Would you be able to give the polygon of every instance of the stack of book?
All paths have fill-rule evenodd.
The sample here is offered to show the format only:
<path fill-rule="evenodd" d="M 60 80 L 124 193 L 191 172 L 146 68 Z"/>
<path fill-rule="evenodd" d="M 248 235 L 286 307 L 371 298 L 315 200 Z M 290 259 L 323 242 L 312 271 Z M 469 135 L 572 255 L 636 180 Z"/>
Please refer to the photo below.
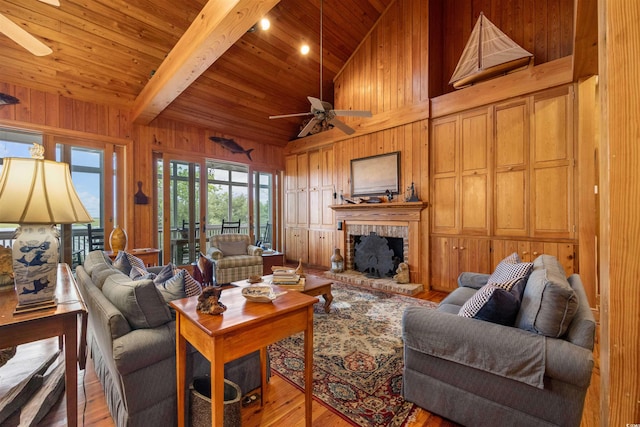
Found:
<path fill-rule="evenodd" d="M 300 279 L 300 275 L 296 274 L 294 270 L 277 270 L 273 272 L 273 276 L 272 283 L 278 285 L 293 285 L 298 283 Z"/>

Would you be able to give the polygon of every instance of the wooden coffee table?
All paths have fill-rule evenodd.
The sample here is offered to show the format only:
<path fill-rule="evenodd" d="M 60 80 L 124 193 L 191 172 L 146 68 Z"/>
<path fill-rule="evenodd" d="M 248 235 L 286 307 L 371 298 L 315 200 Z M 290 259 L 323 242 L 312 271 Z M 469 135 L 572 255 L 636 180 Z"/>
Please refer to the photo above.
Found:
<path fill-rule="evenodd" d="M 331 292 L 332 280 L 318 276 L 306 274 L 305 279 L 304 289 L 299 289 L 294 286 L 281 285 L 278 287 L 284 290 L 293 290 L 298 291 L 310 296 L 315 296 L 322 295 L 325 301 L 324 308 L 326 313 L 330 313 L 330 306 L 333 300 L 333 297 Z M 246 280 L 242 280 L 240 281 L 232 282 L 231 285 L 239 287 L 249 286 L 251 284 Z M 272 275 L 267 275 L 262 278 L 264 283 L 271 283 Z"/>
<path fill-rule="evenodd" d="M 242 288 L 229 288 L 222 291 L 220 301 L 228 307 L 222 315 L 211 315 L 202 313 L 196 310 L 198 296 L 173 301 L 169 304 L 176 310 L 176 351 L 178 427 L 187 425 L 188 408 L 186 376 L 187 366 L 187 342 L 194 346 L 202 355 L 210 361 L 212 426 L 223 426 L 224 376 L 224 363 L 260 349 L 262 398 L 263 400 L 267 386 L 266 369 L 266 346 L 298 332 L 304 332 L 305 425 L 310 427 L 312 420 L 313 319 L 313 306 L 318 299 L 298 292 L 287 292 L 269 303 L 251 302 L 242 297 Z"/>

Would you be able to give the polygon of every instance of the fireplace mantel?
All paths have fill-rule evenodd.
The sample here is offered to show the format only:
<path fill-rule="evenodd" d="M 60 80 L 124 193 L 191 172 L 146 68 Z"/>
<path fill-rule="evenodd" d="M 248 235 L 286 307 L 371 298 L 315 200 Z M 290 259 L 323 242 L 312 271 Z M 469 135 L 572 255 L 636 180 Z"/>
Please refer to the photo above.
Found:
<path fill-rule="evenodd" d="M 373 221 L 401 221 L 420 222 L 421 211 L 427 207 L 427 202 L 419 202 L 374 203 L 331 205 L 330 208 L 334 210 L 336 220 L 346 220 L 353 219 Z"/>

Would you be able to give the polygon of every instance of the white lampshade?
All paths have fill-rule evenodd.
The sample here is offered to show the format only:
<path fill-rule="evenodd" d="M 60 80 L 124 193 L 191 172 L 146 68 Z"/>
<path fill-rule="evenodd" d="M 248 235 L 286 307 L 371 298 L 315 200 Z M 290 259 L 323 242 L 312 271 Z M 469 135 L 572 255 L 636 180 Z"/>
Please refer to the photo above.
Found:
<path fill-rule="evenodd" d="M 2 173 L 0 177 L 0 222 L 6 223 L 29 224 L 57 224 L 90 223 L 92 219 L 80 200 L 72 182 L 68 164 L 47 160 L 24 158 L 4 158 Z"/>

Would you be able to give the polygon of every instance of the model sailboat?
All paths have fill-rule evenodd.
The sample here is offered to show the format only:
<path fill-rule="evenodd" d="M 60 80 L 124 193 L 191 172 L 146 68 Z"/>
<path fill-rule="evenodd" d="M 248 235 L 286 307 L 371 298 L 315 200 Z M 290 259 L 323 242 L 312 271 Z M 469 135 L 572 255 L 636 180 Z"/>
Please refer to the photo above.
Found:
<path fill-rule="evenodd" d="M 477 82 L 527 66 L 533 55 L 518 45 L 486 18 L 482 12 L 473 29 L 468 42 L 463 52 L 449 83 L 453 84 L 454 88 L 459 89 Z"/>

